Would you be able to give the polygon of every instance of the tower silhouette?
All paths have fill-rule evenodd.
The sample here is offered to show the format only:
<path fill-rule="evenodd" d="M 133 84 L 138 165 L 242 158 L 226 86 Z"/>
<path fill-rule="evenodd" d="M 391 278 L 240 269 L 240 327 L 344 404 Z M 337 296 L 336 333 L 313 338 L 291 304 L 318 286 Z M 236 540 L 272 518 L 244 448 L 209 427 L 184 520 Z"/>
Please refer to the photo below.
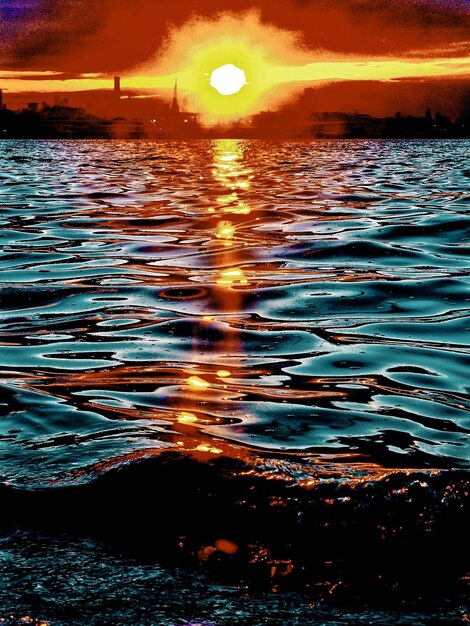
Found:
<path fill-rule="evenodd" d="M 119 76 L 115 76 L 114 79 L 114 95 L 115 99 L 119 100 L 121 96 L 120 79 L 120 77 Z"/>
<path fill-rule="evenodd" d="M 171 111 L 179 113 L 180 109 L 178 101 L 177 84 L 177 79 L 175 79 L 175 81 L 173 93 L 173 98 L 171 107 Z"/>

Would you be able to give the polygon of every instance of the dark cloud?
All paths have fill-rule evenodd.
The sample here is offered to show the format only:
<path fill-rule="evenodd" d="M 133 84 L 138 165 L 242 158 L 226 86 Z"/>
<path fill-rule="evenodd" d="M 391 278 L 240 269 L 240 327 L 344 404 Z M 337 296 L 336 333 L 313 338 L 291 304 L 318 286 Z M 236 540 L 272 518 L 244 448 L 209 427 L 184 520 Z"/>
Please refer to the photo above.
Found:
<path fill-rule="evenodd" d="M 222 10 L 219 0 L 200 0 L 196 6 L 194 0 L 12 0 L 0 0 L 0 66 L 6 69 L 44 69 L 71 72 L 122 72 L 144 62 L 155 55 L 166 35 L 170 23 L 179 27 L 196 12 L 205 18 L 211 18 Z M 450 51 L 458 50 L 460 54 L 470 53 L 470 3 L 466 0 L 278 0 L 257 3 L 262 19 L 279 27 L 303 32 L 304 44 L 313 50 L 320 48 L 337 53 L 371 55 L 402 55 L 413 49 L 415 55 L 432 54 L 448 56 Z M 233 0 L 225 3 L 223 9 L 235 12 L 253 9 L 253 0 Z"/>
<path fill-rule="evenodd" d="M 429 106 L 433 112 L 438 111 L 453 118 L 470 113 L 470 85 L 468 80 L 439 78 L 425 79 L 410 78 L 384 82 L 370 81 L 345 81 L 314 88 L 307 89 L 292 107 L 298 111 L 300 116 L 303 112 L 343 111 L 350 112 L 358 111 L 375 116 L 382 117 L 393 115 L 399 110 L 403 116 L 410 115 L 422 116 Z"/>
<path fill-rule="evenodd" d="M 26 0 L 23 6 L 8 6 L 9 0 L 0 0 L 0 64 L 3 68 L 14 69 L 68 69 L 67 65 L 69 58 L 73 53 L 80 54 L 80 46 L 92 35 L 98 31 L 107 14 L 112 8 L 112 0 L 93 2 L 89 0 Z M 24 2 L 14 2 L 15 5 L 23 5 Z"/>
<path fill-rule="evenodd" d="M 22 19 L 33 11 L 41 0 L 0 0 L 0 22 L 8 22 L 13 23 Z"/>
<path fill-rule="evenodd" d="M 330 2 L 326 0 L 298 0 L 304 15 L 304 30 L 310 43 L 337 52 L 349 52 L 359 54 L 405 54 L 410 50 L 421 48 L 437 54 L 446 54 L 445 50 L 449 45 L 466 41 L 466 51 L 470 50 L 469 40 L 470 26 L 470 3 L 466 0 L 365 0 L 345 0 L 341 2 Z M 314 17 L 315 21 L 308 20 L 309 16 Z"/>

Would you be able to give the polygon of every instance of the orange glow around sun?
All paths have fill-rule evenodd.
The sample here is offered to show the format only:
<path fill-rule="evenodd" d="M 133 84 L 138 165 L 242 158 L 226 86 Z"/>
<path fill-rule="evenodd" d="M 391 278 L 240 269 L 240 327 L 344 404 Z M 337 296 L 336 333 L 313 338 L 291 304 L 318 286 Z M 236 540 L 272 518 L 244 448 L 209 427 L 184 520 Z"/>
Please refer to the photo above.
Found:
<path fill-rule="evenodd" d="M 266 106 L 284 102 L 290 98 L 293 89 L 286 89 L 284 94 L 279 90 L 272 91 L 276 82 L 276 68 L 283 65 L 298 65 L 306 62 L 308 57 L 302 49 L 301 42 L 298 35 L 261 22 L 258 13 L 250 12 L 237 17 L 226 14 L 214 20 L 192 20 L 180 29 L 172 31 L 157 60 L 146 66 L 145 73 L 178 77 L 178 84 L 184 92 L 190 109 L 213 116 L 232 118 L 252 113 Z"/>
<path fill-rule="evenodd" d="M 144 81 L 147 87 L 170 88 L 176 76 L 188 109 L 202 114 L 202 121 L 208 123 L 235 119 L 269 109 L 273 110 L 292 100 L 308 86 L 332 81 L 351 80 L 374 80 L 385 81 L 418 76 L 467 75 L 470 71 L 469 59 L 446 59 L 445 65 L 440 58 L 363 58 L 350 55 L 339 56 L 325 51 L 307 49 L 303 42 L 301 33 L 281 29 L 271 24 L 263 23 L 257 10 L 235 15 L 224 13 L 213 19 L 194 18 L 178 29 L 173 28 L 157 58 L 140 69 L 141 76 L 129 80 L 129 86 Z"/>

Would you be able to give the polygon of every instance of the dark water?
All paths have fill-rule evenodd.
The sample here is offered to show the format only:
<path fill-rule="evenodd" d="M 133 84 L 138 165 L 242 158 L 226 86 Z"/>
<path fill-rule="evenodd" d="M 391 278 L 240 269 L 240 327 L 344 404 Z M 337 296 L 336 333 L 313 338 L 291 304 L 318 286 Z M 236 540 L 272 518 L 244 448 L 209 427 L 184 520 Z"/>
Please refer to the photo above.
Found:
<path fill-rule="evenodd" d="M 17 524 L 38 517 L 57 517 L 63 493 L 100 525 L 102 493 L 138 493 L 141 500 L 107 502 L 118 518 L 131 507 L 140 520 L 142 500 L 155 498 L 166 512 L 173 507 L 169 492 L 160 493 L 161 481 L 171 483 L 200 512 L 201 498 L 228 490 L 223 508 L 240 526 L 195 533 L 186 555 L 205 562 L 200 546 L 211 547 L 219 536 L 251 546 L 246 563 L 266 549 L 267 578 L 275 578 L 284 562 L 283 580 L 302 567 L 302 590 L 308 566 L 288 550 L 272 556 L 296 529 L 283 517 L 278 537 L 263 537 L 271 515 L 260 512 L 259 530 L 248 538 L 244 525 L 252 522 L 232 503 L 247 502 L 251 479 L 260 481 L 253 508 L 261 511 L 267 503 L 303 514 L 313 502 L 350 502 L 351 536 L 339 528 L 330 542 L 357 541 L 357 512 L 369 506 L 363 484 L 376 491 L 365 523 L 395 532 L 425 518 L 423 537 L 406 536 L 407 545 L 420 545 L 419 558 L 465 547 L 461 535 L 451 547 L 446 541 L 468 515 L 469 417 L 469 271 L 470 143 L 466 141 L 344 141 L 297 143 L 221 140 L 186 143 L 71 141 L 0 141 L 1 288 L 0 363 L 0 471 L 5 506 Z M 288 623 L 258 597 L 250 599 L 252 615 L 234 621 L 221 614 L 200 623 Z M 214 484 L 204 476 L 186 493 L 182 482 L 173 484 L 176 466 L 196 475 L 201 461 L 225 482 Z M 362 623 L 371 618 L 365 609 L 349 618 L 328 613 L 329 623 Z M 143 613 L 140 624 L 181 624 L 169 611 L 165 618 Z M 16 545 L 18 529 L 4 531 L 4 561 Z M 39 617 L 61 620 L 47 604 L 31 605 Z M 308 613 L 310 602 L 297 599 L 305 624 L 324 617 Z M 6 611 L 19 616 L 29 582 Z M 413 515 L 395 516 L 405 502 L 413 502 Z M 335 577 L 323 571 L 315 576 L 317 587 Z M 195 525 L 181 524 L 181 536 L 190 537 Z M 461 583 L 468 571 L 461 565 L 453 577 Z M 152 576 L 174 576 L 151 565 Z M 58 539 L 45 540 L 55 555 Z M 416 483 L 427 496 L 412 496 Z M 273 621 L 256 621 L 268 610 Z M 231 574 L 237 584 L 249 574 Z M 392 541 L 386 550 L 389 559 L 396 547 Z M 325 524 L 343 515 L 335 510 Z M 59 549 L 55 568 L 63 568 Z M 396 562 L 383 571 L 398 571 Z M 222 593 L 209 586 L 205 594 Z M 34 567 L 23 549 L 21 557 Z"/>

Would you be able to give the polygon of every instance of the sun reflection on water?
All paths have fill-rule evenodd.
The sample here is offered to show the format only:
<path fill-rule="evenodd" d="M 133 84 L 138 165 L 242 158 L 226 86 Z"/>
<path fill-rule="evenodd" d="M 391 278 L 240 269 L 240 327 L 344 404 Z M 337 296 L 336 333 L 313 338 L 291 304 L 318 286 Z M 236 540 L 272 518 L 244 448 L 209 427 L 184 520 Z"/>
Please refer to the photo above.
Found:
<path fill-rule="evenodd" d="M 175 425 L 176 429 L 187 434 L 187 428 L 199 430 L 209 423 L 213 426 L 223 419 L 209 416 L 231 414 L 231 421 L 243 421 L 247 416 L 241 410 L 233 409 L 233 403 L 227 403 L 227 391 L 230 398 L 243 395 L 243 386 L 240 382 L 241 360 L 244 354 L 238 331 L 228 322 L 237 318 L 243 311 L 243 294 L 238 288 L 248 286 L 249 281 L 242 267 L 245 261 L 247 241 L 243 237 L 243 223 L 240 218 L 220 219 L 220 214 L 247 215 L 253 210 L 241 195 L 250 187 L 254 172 L 244 164 L 244 143 L 238 140 L 219 140 L 212 143 L 212 160 L 211 174 L 217 186 L 223 188 L 215 197 L 214 205 L 206 209 L 210 216 L 205 223 L 205 233 L 210 247 L 218 252 L 217 256 L 210 256 L 211 264 L 209 271 L 215 308 L 210 315 L 205 313 L 200 318 L 200 323 L 194 331 L 192 357 L 193 366 L 188 377 L 182 383 Z M 195 453 L 221 454 L 223 446 L 219 440 L 216 447 L 202 439 L 205 433 L 201 432 L 198 439 L 187 439 L 186 449 Z M 214 332 L 208 344 L 206 337 L 207 332 Z M 220 364 L 226 362 L 231 366 L 221 368 Z M 236 380 L 233 375 L 234 371 L 238 371 Z M 218 369 L 212 366 L 219 363 Z"/>

